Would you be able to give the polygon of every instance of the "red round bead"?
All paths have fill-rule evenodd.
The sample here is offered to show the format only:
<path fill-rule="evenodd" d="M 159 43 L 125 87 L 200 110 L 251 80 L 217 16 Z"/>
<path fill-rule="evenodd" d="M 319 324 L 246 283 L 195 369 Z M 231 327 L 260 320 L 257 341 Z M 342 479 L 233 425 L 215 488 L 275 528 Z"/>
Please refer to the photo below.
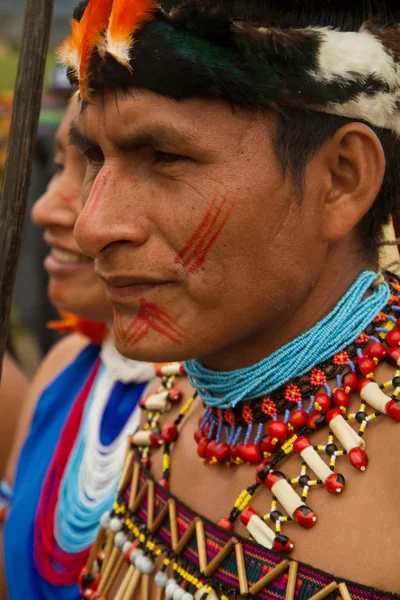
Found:
<path fill-rule="evenodd" d="M 243 445 L 241 449 L 241 457 L 244 462 L 248 462 L 250 464 L 258 464 L 262 459 L 262 454 L 259 446 L 253 443 L 249 443 Z"/>
<path fill-rule="evenodd" d="M 301 452 L 312 445 L 308 438 L 304 436 L 301 436 L 294 442 L 293 449 L 296 454 L 301 454 Z"/>
<path fill-rule="evenodd" d="M 400 348 L 389 348 L 387 352 L 387 354 L 392 362 L 394 362 L 398 367 L 400 364 Z"/>
<path fill-rule="evenodd" d="M 232 531 L 233 529 L 233 524 L 228 518 L 224 518 L 219 521 L 218 520 L 217 526 L 227 531 Z"/>
<path fill-rule="evenodd" d="M 319 412 L 325 413 L 330 409 L 331 405 L 331 399 L 328 394 L 322 393 L 315 395 L 315 399 L 314 403 L 315 409 Z"/>
<path fill-rule="evenodd" d="M 260 442 L 260 450 L 263 452 L 273 453 L 277 452 L 280 448 L 281 444 L 269 436 L 265 438 Z"/>
<path fill-rule="evenodd" d="M 89 570 L 85 567 L 81 570 L 79 577 L 79 585 L 81 589 L 85 589 L 86 585 L 86 581 L 84 580 L 88 580 L 90 578 L 90 574 Z"/>
<path fill-rule="evenodd" d="M 367 469 L 368 459 L 366 453 L 362 449 L 357 447 L 350 450 L 349 455 L 350 464 L 355 468 L 364 471 Z"/>
<path fill-rule="evenodd" d="M 367 385 L 371 383 L 372 382 L 368 379 L 364 378 L 359 381 L 358 387 L 357 389 L 358 393 L 361 393 L 362 389 Z"/>
<path fill-rule="evenodd" d="M 386 352 L 384 347 L 381 343 L 377 342 L 372 342 L 367 349 L 367 351 L 368 355 L 372 358 L 376 358 L 380 361 L 384 359 L 386 355 Z"/>
<path fill-rule="evenodd" d="M 172 443 L 177 439 L 178 435 L 178 429 L 176 424 L 174 423 L 165 424 L 162 428 L 161 436 L 165 443 Z"/>
<path fill-rule="evenodd" d="M 338 416 L 341 416 L 341 413 L 339 409 L 337 408 L 333 408 L 327 413 L 326 418 L 326 420 L 328 424 L 335 418 Z"/>
<path fill-rule="evenodd" d="M 202 458 L 206 458 L 206 454 L 207 448 L 210 442 L 209 438 L 203 437 L 198 444 L 197 450 L 197 454 Z"/>
<path fill-rule="evenodd" d="M 247 526 L 249 522 L 252 517 L 258 515 L 252 507 L 248 506 L 242 512 L 240 516 L 240 519 L 244 526 Z"/>
<path fill-rule="evenodd" d="M 256 480 L 259 484 L 263 484 L 268 474 L 268 465 L 272 462 L 271 459 L 265 459 L 258 467 L 256 473 Z"/>
<path fill-rule="evenodd" d="M 102 550 L 97 554 L 96 559 L 100 564 L 104 561 L 105 556 L 105 552 L 106 551 Z"/>
<path fill-rule="evenodd" d="M 236 464 L 241 464 L 243 462 L 241 456 L 241 450 L 243 445 L 244 444 L 240 443 L 238 445 L 230 447 L 230 457 L 231 463 Z"/>
<path fill-rule="evenodd" d="M 81 594 L 83 599 L 86 600 L 92 600 L 94 595 L 96 592 L 97 591 L 90 588 L 86 588 L 85 590 L 82 590 Z"/>
<path fill-rule="evenodd" d="M 344 478 L 341 474 L 333 473 L 325 480 L 325 486 L 328 492 L 333 494 L 337 494 L 342 492 L 344 488 L 345 484 Z"/>
<path fill-rule="evenodd" d="M 357 390 L 358 383 L 358 379 L 357 374 L 353 371 L 352 371 L 345 376 L 343 380 L 343 386 L 344 388 L 348 388 L 353 392 Z"/>
<path fill-rule="evenodd" d="M 308 421 L 308 415 L 306 411 L 304 410 L 295 410 L 291 416 L 289 421 L 293 428 L 297 431 L 298 431 L 305 427 Z"/>
<path fill-rule="evenodd" d="M 204 431 L 199 429 L 194 434 L 194 438 L 197 444 L 198 443 L 199 443 L 201 439 L 202 439 L 206 437 L 204 433 Z"/>
<path fill-rule="evenodd" d="M 319 427 L 323 425 L 325 421 L 325 419 L 324 415 L 319 412 L 314 410 L 311 414 L 308 419 L 308 424 L 311 428 L 311 429 L 315 430 Z"/>
<path fill-rule="evenodd" d="M 159 483 L 159 485 L 168 491 L 169 489 L 169 481 L 165 479 L 161 479 Z"/>
<path fill-rule="evenodd" d="M 268 434 L 271 438 L 275 438 L 281 443 L 287 440 L 288 432 L 288 426 L 284 422 L 280 420 L 272 421 L 268 424 Z"/>
<path fill-rule="evenodd" d="M 287 554 L 291 553 L 294 548 L 294 544 L 293 543 L 288 537 L 281 534 L 279 534 L 275 537 L 274 544 L 274 549 L 278 552 L 282 553 Z"/>
<path fill-rule="evenodd" d="M 214 459 L 215 459 L 216 447 L 217 449 L 218 443 L 214 440 L 210 441 L 209 442 L 206 449 L 206 458 L 210 461 Z"/>
<path fill-rule="evenodd" d="M 304 505 L 298 508 L 293 515 L 297 523 L 302 527 L 306 529 L 312 528 L 315 524 L 317 519 L 314 513 L 310 508 Z"/>
<path fill-rule="evenodd" d="M 375 370 L 376 366 L 374 362 L 371 358 L 366 357 L 359 360 L 358 364 L 360 371 L 364 376 L 371 373 Z"/>
<path fill-rule="evenodd" d="M 333 395 L 333 400 L 335 405 L 340 407 L 345 406 L 343 407 L 348 407 L 350 402 L 350 398 L 348 394 L 343 390 L 341 389 L 336 389 Z"/>
<path fill-rule="evenodd" d="M 230 446 L 226 443 L 221 443 L 216 446 L 214 455 L 218 462 L 223 462 L 227 461 L 230 456 Z"/>
<path fill-rule="evenodd" d="M 177 403 L 181 401 L 182 397 L 182 392 L 180 389 L 176 388 L 172 388 L 168 393 L 168 400 L 172 403 Z"/>
<path fill-rule="evenodd" d="M 141 460 L 142 465 L 147 469 L 150 469 L 151 465 L 151 459 L 148 457 L 142 457 Z"/>
<path fill-rule="evenodd" d="M 162 441 L 160 437 L 153 432 L 150 435 L 150 441 L 152 446 L 155 447 L 159 447 L 161 444 L 162 446 Z"/>
<path fill-rule="evenodd" d="M 285 476 L 280 472 L 271 470 L 268 474 L 266 478 L 264 483 L 269 490 L 272 491 L 273 486 L 280 480 L 285 478 Z"/>
<path fill-rule="evenodd" d="M 386 407 L 386 412 L 388 416 L 389 416 L 396 421 L 400 421 L 400 401 L 390 400 Z"/>
<path fill-rule="evenodd" d="M 392 347 L 398 347 L 400 344 L 400 330 L 398 329 L 394 329 L 388 333 L 385 340 L 388 345 Z"/>

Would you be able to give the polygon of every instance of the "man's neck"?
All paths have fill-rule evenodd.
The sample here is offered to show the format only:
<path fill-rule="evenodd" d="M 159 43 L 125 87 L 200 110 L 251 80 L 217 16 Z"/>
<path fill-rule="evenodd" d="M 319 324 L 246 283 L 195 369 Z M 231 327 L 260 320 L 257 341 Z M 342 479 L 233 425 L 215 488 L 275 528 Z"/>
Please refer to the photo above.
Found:
<path fill-rule="evenodd" d="M 346 293 L 362 271 L 367 270 L 376 270 L 376 265 L 361 252 L 354 248 L 337 248 L 328 254 L 328 259 L 318 278 L 305 296 L 302 303 L 296 307 L 280 311 L 279 319 L 275 319 L 273 323 L 269 320 L 268 325 L 265 329 L 260 329 L 254 334 L 203 358 L 204 363 L 210 369 L 225 371 L 249 367 L 261 361 L 283 346 L 311 328 L 329 313 Z"/>

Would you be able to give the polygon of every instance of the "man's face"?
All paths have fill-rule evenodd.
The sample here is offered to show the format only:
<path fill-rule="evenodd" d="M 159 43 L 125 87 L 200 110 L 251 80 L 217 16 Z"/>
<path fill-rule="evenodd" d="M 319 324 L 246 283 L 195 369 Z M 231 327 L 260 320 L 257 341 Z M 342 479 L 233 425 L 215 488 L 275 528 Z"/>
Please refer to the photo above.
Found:
<path fill-rule="evenodd" d="M 323 184 L 308 172 L 304 197 L 301 203 L 289 177 L 284 178 L 273 147 L 274 117 L 241 109 L 234 109 L 223 100 L 193 99 L 177 102 L 140 89 L 128 94 L 107 94 L 80 114 L 73 128 L 72 137 L 87 157 L 88 165 L 83 193 L 85 205 L 75 229 L 78 242 L 85 253 L 95 258 L 96 271 L 107 284 L 108 296 L 114 309 L 116 346 L 124 355 L 141 360 L 167 361 L 203 357 L 209 366 L 232 368 L 240 357 L 242 362 L 252 364 L 255 347 L 268 335 L 273 335 L 296 311 L 323 267 L 326 249 L 319 235 L 318 198 Z"/>

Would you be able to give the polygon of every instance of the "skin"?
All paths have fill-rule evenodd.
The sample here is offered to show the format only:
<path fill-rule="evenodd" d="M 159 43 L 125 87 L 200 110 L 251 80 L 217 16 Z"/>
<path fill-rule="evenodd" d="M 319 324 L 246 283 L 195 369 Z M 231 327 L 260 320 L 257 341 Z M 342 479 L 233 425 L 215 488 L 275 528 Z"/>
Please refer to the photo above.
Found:
<path fill-rule="evenodd" d="M 73 236 L 74 225 L 82 206 L 81 187 L 87 163 L 81 153 L 69 145 L 68 136 L 70 125 L 78 110 L 78 102 L 73 99 L 70 104 L 56 136 L 55 159 L 55 174 L 50 183 L 46 192 L 36 203 L 32 212 L 32 218 L 36 225 L 44 229 L 45 240 L 53 247 L 80 255 L 83 262 L 83 268 L 71 273 L 49 275 L 49 296 L 54 305 L 61 311 L 71 312 L 84 318 L 105 322 L 112 321 L 112 311 L 106 297 L 104 284 L 96 277 L 93 261 L 85 259 Z M 29 431 L 33 414 L 42 391 L 77 355 L 88 344 L 88 338 L 74 334 L 66 337 L 56 344 L 44 359 L 28 389 L 5 472 L 5 478 L 11 485 L 14 481 L 15 469 L 21 448 Z M 4 573 L 0 573 L 0 598 L 7 598 Z"/>
<path fill-rule="evenodd" d="M 48 293 L 51 301 L 61 312 L 70 312 L 91 320 L 108 321 L 113 317 L 105 293 L 104 285 L 95 274 L 93 261 L 83 255 L 73 236 L 73 229 L 82 206 L 81 187 L 86 168 L 86 162 L 79 151 L 68 143 L 68 134 L 72 120 L 76 117 L 79 105 L 77 99 L 73 98 L 69 105 L 64 119 L 56 135 L 54 163 L 55 173 L 49 184 L 45 194 L 38 199 L 32 210 L 32 219 L 36 226 L 44 230 L 44 238 L 49 247 L 75 254 L 79 258 L 78 269 L 71 272 L 49 272 L 49 280 Z M 49 257 L 44 263 L 48 270 Z"/>
<path fill-rule="evenodd" d="M 271 143 L 275 124 L 274 114 L 261 114 L 232 108 L 222 101 L 197 99 L 175 102 L 142 90 L 132 90 L 129 95 L 106 94 L 80 114 L 74 125 L 74 139 L 89 159 L 84 188 L 85 207 L 76 223 L 76 237 L 83 251 L 95 259 L 96 270 L 108 285 L 108 294 L 115 311 L 120 315 L 116 333 L 118 350 L 134 359 L 167 361 L 201 357 L 210 368 L 225 370 L 252 365 L 314 324 L 333 307 L 363 269 L 377 267 L 365 257 L 356 226 L 374 201 L 383 178 L 385 163 L 381 145 L 369 128 L 356 122 L 345 126 L 326 142 L 307 166 L 303 200 L 289 177 L 284 178 Z M 366 474 L 361 475 L 342 463 L 340 471 L 349 476 L 351 490 L 339 502 L 322 490 L 313 497 L 312 506 L 321 517 L 317 527 L 306 533 L 296 529 L 296 557 L 315 566 L 370 585 L 400 592 L 395 562 L 398 533 L 397 505 L 399 461 L 393 453 L 396 424 L 385 418 L 368 432 L 368 452 L 374 458 Z M 205 469 L 196 455 L 193 437 L 202 409 L 200 402 L 188 416 L 174 449 L 170 488 L 184 502 L 214 521 L 226 516 L 239 492 L 254 479 L 254 468 L 244 466 L 234 472 L 219 466 Z M 194 273 L 177 258 L 198 230 L 214 198 L 226 198 L 233 207 L 222 231 L 200 268 Z M 161 307 L 186 334 L 179 345 L 153 329 L 131 346 L 125 333 L 140 313 L 142 298 Z M 112 171 L 93 215 L 91 188 L 104 169 Z M 162 460 L 159 452 L 153 462 L 154 477 L 161 478 Z M 267 499 L 261 492 L 253 506 L 264 513 Z M 186 141 L 176 139 L 176 129 L 185 131 Z M 169 282 L 156 286 L 143 285 L 143 281 Z M 382 381 L 393 373 L 379 372 Z M 284 471 L 293 469 L 290 458 Z M 191 393 L 189 386 L 184 384 L 187 398 Z"/>

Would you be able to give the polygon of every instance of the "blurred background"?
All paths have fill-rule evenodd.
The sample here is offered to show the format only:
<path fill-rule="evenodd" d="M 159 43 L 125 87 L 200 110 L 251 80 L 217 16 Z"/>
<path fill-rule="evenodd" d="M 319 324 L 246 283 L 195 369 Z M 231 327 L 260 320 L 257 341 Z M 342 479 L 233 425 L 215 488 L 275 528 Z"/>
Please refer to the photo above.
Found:
<path fill-rule="evenodd" d="M 46 298 L 47 276 L 43 268 L 43 260 L 47 253 L 42 238 L 42 232 L 36 229 L 30 222 L 30 210 L 35 200 L 44 192 L 52 172 L 53 146 L 54 134 L 61 120 L 70 92 L 70 88 L 64 71 L 56 66 L 56 47 L 69 32 L 69 24 L 75 0 L 55 0 L 54 14 L 50 45 L 47 61 L 45 84 L 31 183 L 22 248 L 14 296 L 10 342 L 10 348 L 29 376 L 33 374 L 41 358 L 56 341 L 58 334 L 45 328 L 47 321 L 58 317 Z M 13 91 L 17 68 L 18 52 L 21 39 L 24 5 L 24 0 L 0 0 L 0 188 L 4 167 L 13 96 Z"/>

